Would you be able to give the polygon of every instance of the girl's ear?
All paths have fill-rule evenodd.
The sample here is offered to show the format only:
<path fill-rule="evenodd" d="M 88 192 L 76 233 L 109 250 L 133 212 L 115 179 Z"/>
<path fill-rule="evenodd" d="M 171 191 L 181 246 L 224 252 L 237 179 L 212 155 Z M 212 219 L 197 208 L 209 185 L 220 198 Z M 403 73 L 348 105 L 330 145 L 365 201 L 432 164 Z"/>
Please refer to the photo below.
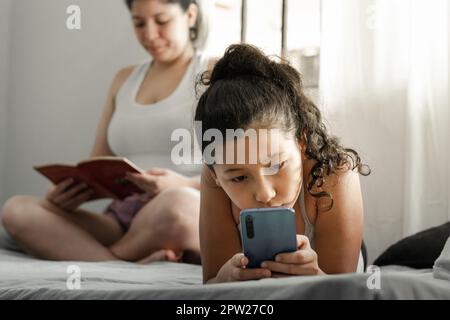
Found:
<path fill-rule="evenodd" d="M 188 8 L 187 11 L 188 22 L 189 28 L 190 28 L 194 27 L 199 13 L 199 7 L 196 5 L 191 3 Z"/>

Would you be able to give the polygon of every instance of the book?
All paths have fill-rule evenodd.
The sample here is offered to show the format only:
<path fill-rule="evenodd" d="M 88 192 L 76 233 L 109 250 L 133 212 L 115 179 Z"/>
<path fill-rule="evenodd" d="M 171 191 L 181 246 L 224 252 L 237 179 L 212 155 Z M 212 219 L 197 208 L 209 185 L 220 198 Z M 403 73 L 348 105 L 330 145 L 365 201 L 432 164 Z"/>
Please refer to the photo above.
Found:
<path fill-rule="evenodd" d="M 60 164 L 51 164 L 35 166 L 33 168 L 52 182 L 56 184 L 73 177 L 75 183 L 84 183 L 95 190 L 93 194 L 88 201 L 106 198 L 118 199 L 122 200 L 125 198 L 134 194 L 141 194 L 145 192 L 131 182 L 125 179 L 126 172 L 137 173 L 145 172 L 126 158 L 109 156 L 103 157 L 95 157 L 81 161 L 74 165 Z"/>

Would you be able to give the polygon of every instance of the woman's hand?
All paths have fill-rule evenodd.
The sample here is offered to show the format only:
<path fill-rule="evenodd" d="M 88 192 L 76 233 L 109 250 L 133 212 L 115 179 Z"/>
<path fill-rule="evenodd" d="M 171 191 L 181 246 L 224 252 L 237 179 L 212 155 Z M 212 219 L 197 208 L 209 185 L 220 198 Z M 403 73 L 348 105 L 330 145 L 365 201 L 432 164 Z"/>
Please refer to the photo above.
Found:
<path fill-rule="evenodd" d="M 50 188 L 45 198 L 48 203 L 62 210 L 70 212 L 75 210 L 84 203 L 94 194 L 94 190 L 83 183 L 76 183 L 73 178 L 69 178 L 58 184 Z"/>
<path fill-rule="evenodd" d="M 314 275 L 325 274 L 319 267 L 317 253 L 311 248 L 309 240 L 305 235 L 297 235 L 297 246 L 298 250 L 294 252 L 277 254 L 275 261 L 266 261 L 261 264 L 261 267 L 269 269 L 274 273 L 279 273 L 291 275 Z"/>
<path fill-rule="evenodd" d="M 183 175 L 177 173 L 169 169 L 153 168 L 142 174 L 138 173 L 127 173 L 126 178 L 128 180 L 135 184 L 140 188 L 151 196 L 155 196 L 161 192 L 170 188 L 186 186 L 190 186 L 190 179 Z"/>
<path fill-rule="evenodd" d="M 214 282 L 230 282 L 235 281 L 254 280 L 271 277 L 271 273 L 268 269 L 260 268 L 245 268 L 248 264 L 248 258 L 241 253 L 236 254 L 223 265 L 219 271 L 214 279 Z"/>

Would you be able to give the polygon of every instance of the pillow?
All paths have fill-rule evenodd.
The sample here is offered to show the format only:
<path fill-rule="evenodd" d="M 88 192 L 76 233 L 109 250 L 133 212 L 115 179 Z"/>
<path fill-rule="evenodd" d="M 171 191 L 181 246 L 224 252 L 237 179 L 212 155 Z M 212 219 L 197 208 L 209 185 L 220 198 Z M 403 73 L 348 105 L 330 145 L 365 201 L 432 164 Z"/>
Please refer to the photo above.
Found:
<path fill-rule="evenodd" d="M 425 230 L 411 236 L 405 238 L 392 245 L 375 260 L 374 264 L 378 266 L 393 265 L 397 265 L 406 266 L 417 269 L 432 268 L 436 259 L 438 258 L 442 251 L 447 240 L 450 236 L 450 221 L 442 225 Z"/>

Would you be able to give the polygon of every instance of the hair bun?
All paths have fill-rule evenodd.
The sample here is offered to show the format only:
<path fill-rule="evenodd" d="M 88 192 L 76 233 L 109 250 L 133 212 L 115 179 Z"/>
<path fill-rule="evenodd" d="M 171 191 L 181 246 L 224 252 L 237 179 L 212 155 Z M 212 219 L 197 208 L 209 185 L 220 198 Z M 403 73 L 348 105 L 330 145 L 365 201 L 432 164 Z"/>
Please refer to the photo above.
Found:
<path fill-rule="evenodd" d="M 241 77 L 253 77 L 272 78 L 274 74 L 273 63 L 259 48 L 248 44 L 234 44 L 227 48 L 224 55 L 217 63 L 210 77 L 211 84 L 217 81 L 227 79 L 233 79 Z"/>
<path fill-rule="evenodd" d="M 254 77 L 261 78 L 274 83 L 284 90 L 293 91 L 293 95 L 297 94 L 302 86 L 300 75 L 287 61 L 281 59 L 281 63 L 271 60 L 268 56 L 264 54 L 262 50 L 252 45 L 246 44 L 233 44 L 227 48 L 224 55 L 216 64 L 212 72 L 204 75 L 201 82 L 205 85 L 211 85 L 220 80 L 224 80 L 240 78 L 250 78 Z M 294 82 L 294 87 L 290 86 Z"/>

